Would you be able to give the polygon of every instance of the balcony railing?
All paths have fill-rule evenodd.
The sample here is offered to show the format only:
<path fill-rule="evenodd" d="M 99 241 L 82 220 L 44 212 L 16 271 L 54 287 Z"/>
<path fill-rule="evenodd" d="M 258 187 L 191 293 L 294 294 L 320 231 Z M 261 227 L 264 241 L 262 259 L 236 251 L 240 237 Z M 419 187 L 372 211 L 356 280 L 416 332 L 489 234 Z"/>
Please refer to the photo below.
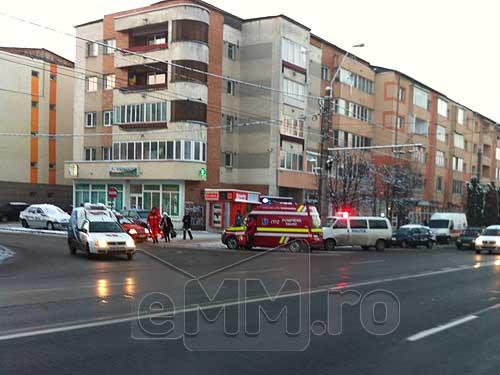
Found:
<path fill-rule="evenodd" d="M 143 91 L 149 91 L 166 90 L 167 88 L 167 84 L 158 84 L 156 85 L 130 85 L 123 87 L 119 88 L 120 91 L 125 94 L 130 93 L 135 93 Z"/>
<path fill-rule="evenodd" d="M 162 43 L 164 44 L 147 45 L 135 46 L 126 48 L 125 50 L 131 52 L 146 52 L 164 49 L 168 49 L 168 44 L 166 43 Z"/>

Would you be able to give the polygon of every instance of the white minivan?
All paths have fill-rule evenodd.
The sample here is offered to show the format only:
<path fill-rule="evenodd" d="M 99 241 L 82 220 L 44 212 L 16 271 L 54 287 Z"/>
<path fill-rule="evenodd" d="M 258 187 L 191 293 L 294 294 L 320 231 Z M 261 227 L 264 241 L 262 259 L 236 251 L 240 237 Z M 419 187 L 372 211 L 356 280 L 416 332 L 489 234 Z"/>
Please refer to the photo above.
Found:
<path fill-rule="evenodd" d="M 382 251 L 390 244 L 392 236 L 392 228 L 388 219 L 380 217 L 334 217 L 328 219 L 327 226 L 323 227 L 323 237 L 325 249 L 329 251 L 334 250 L 336 246 L 358 246 L 366 250 L 373 246 L 377 251 Z"/>
<path fill-rule="evenodd" d="M 429 226 L 438 243 L 449 243 L 453 240 L 456 240 L 460 235 L 467 227 L 467 219 L 465 213 L 446 213 L 434 213 L 431 217 L 429 222 Z"/>
<path fill-rule="evenodd" d="M 123 254 L 127 256 L 128 260 L 132 260 L 136 247 L 134 240 L 130 236 L 119 224 L 111 210 L 100 204 L 96 205 L 86 204 L 82 207 L 74 208 L 68 226 L 68 244 L 70 253 L 74 255 L 78 249 L 79 250 L 90 256 L 92 254 Z"/>

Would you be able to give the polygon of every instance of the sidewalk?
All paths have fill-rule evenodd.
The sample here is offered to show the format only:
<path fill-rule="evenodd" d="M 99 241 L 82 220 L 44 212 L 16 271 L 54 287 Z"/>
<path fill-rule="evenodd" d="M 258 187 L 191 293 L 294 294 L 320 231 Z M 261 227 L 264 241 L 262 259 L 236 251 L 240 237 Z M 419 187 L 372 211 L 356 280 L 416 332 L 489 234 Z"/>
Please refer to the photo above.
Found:
<path fill-rule="evenodd" d="M 196 249 L 200 248 L 221 249 L 225 249 L 226 247 L 221 241 L 221 235 L 218 233 L 214 233 L 203 231 L 193 231 L 193 240 L 190 240 L 188 235 L 186 240 L 183 240 L 182 230 L 179 231 L 177 231 L 177 237 L 173 239 L 172 238 L 170 243 L 166 243 L 163 238 L 159 238 L 159 243 L 155 244 L 150 240 L 146 243 L 150 246 L 153 246 L 163 248 L 191 248 Z"/>

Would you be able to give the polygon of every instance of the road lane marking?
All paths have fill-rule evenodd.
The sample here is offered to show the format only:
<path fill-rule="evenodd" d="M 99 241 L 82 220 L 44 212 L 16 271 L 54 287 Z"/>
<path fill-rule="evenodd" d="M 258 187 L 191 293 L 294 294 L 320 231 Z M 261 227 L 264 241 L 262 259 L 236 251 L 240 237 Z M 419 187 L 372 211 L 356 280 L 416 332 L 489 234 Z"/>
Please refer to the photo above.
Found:
<path fill-rule="evenodd" d="M 131 322 L 137 319 L 137 315 L 127 315 L 111 319 L 98 319 L 86 322 L 69 322 L 64 325 L 55 325 L 51 327 L 43 329 L 35 329 L 30 331 L 0 332 L 0 341 L 5 341 L 36 336 L 66 332 L 113 325 L 124 323 Z M 367 286 L 397 281 L 413 279 L 438 275 L 468 270 L 474 270 L 474 266 L 461 266 L 454 269 L 439 270 L 410 275 L 353 283 L 348 283 L 340 287 L 326 286 L 318 288 L 273 296 L 274 300 L 297 297 L 308 294 L 311 295 L 333 291 L 344 290 L 357 287 Z M 197 311 L 203 311 L 217 308 L 234 306 L 244 303 L 253 303 L 269 301 L 269 295 L 262 297 L 256 297 L 243 300 L 239 300 L 193 307 L 185 306 L 174 311 L 141 315 L 141 319 L 149 319 L 168 315 L 186 313 Z M 500 303 L 472 314 L 476 316 L 491 310 L 500 308 Z M 482 267 L 494 266 L 495 262 L 482 263 Z"/>
<path fill-rule="evenodd" d="M 225 276 L 230 275 L 244 275 L 250 273 L 263 273 L 278 272 L 286 270 L 283 268 L 276 268 L 274 269 L 256 269 L 252 270 L 238 271 L 226 273 L 224 273 Z"/>
<path fill-rule="evenodd" d="M 384 260 L 371 260 L 369 261 L 363 261 L 357 262 L 353 262 L 350 264 L 356 265 L 373 264 L 378 263 L 382 263 L 386 261 Z"/>
<path fill-rule="evenodd" d="M 481 315 L 493 310 L 500 309 L 500 303 L 496 304 L 488 307 L 472 313 L 466 316 L 452 321 L 443 325 L 440 325 L 436 327 L 426 330 L 420 332 L 407 338 L 407 341 L 414 342 L 435 334 L 466 323 L 473 320 L 477 319 Z"/>
<path fill-rule="evenodd" d="M 470 315 L 460 319 L 450 322 L 446 324 L 435 327 L 418 333 L 407 338 L 407 341 L 414 342 L 438 333 L 452 328 L 466 323 L 473 320 L 477 319 L 479 317 L 476 315 Z"/>

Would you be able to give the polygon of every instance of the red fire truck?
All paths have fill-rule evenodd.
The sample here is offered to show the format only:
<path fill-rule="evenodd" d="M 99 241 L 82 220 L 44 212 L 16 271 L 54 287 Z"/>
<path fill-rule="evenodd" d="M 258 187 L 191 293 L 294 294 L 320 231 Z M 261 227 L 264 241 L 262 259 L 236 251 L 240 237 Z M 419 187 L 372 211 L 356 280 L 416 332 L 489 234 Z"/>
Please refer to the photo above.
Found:
<path fill-rule="evenodd" d="M 237 227 L 229 227 L 225 229 L 222 235 L 222 242 L 230 249 L 247 248 L 245 249 L 263 248 L 288 247 L 291 252 L 308 251 L 312 247 L 322 247 L 322 229 L 319 215 L 315 207 L 304 204 L 290 203 L 279 203 L 275 204 L 262 204 L 250 212 L 245 220 L 245 226 Z"/>

